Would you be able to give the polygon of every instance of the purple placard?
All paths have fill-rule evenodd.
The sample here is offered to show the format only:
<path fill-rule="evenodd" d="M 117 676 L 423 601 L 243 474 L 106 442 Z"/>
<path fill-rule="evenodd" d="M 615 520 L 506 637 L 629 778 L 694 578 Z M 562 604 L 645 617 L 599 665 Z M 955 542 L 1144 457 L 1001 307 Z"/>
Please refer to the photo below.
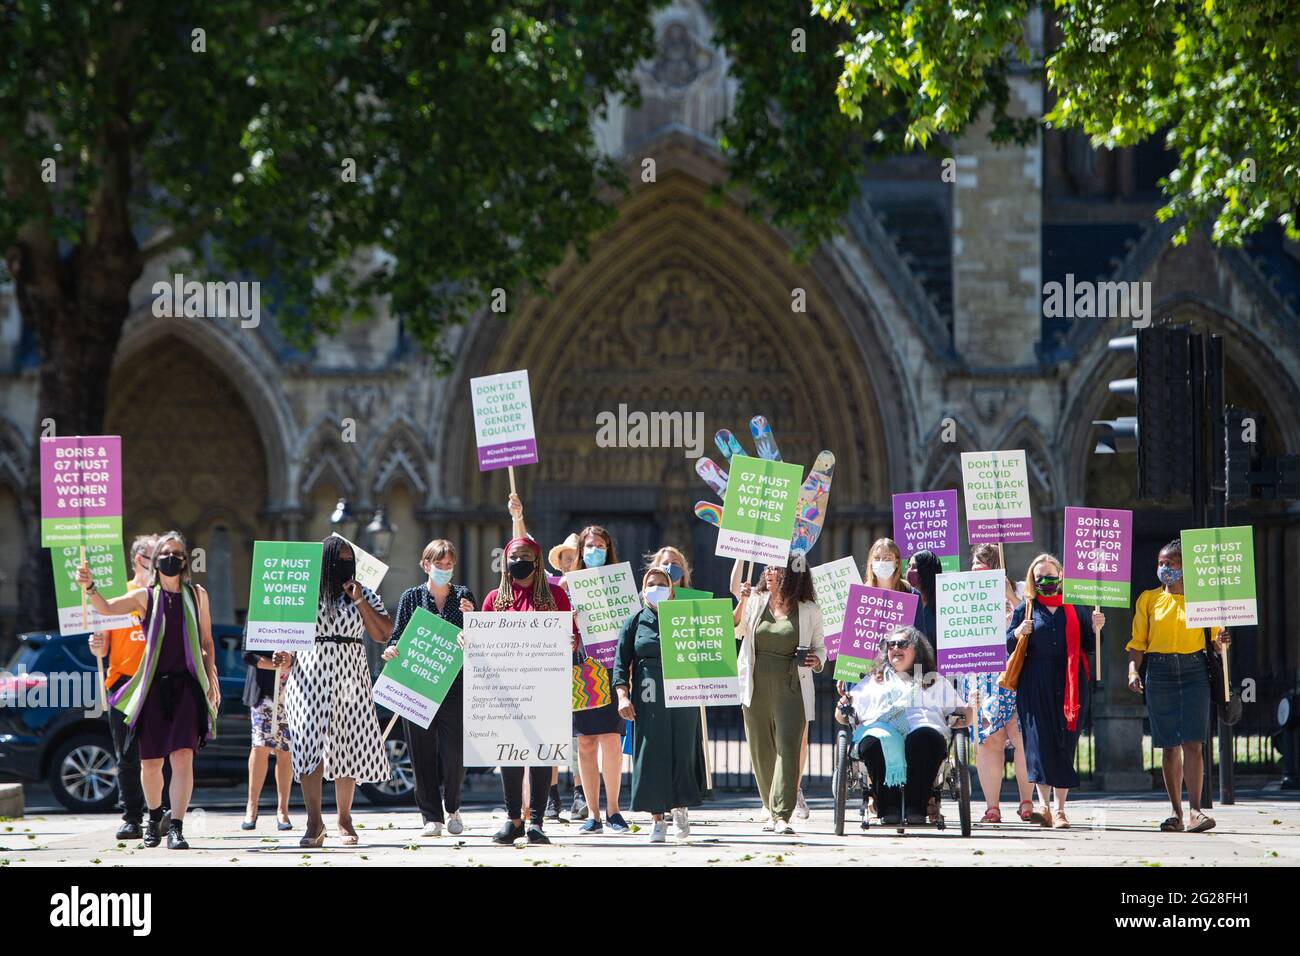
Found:
<path fill-rule="evenodd" d="M 1065 507 L 1064 565 L 1065 597 L 1071 603 L 1129 607 L 1132 534 L 1132 514 L 1131 510 Z"/>
<path fill-rule="evenodd" d="M 875 658 L 878 641 L 884 636 L 901 626 L 911 626 L 914 621 L 919 597 L 917 593 L 888 590 L 855 583 L 849 586 L 844 622 L 840 635 L 837 653 L 855 658 Z"/>
<path fill-rule="evenodd" d="M 986 543 L 1024 543 L 1033 541 L 1032 517 L 984 519 L 967 519 L 968 542 L 972 545 Z"/>
<path fill-rule="evenodd" d="M 1065 577 L 1129 583 L 1129 550 L 1132 539 L 1132 510 L 1067 507 L 1065 511 Z"/>
<path fill-rule="evenodd" d="M 959 553 L 957 497 L 957 490 L 913 492 L 892 495 L 894 539 L 905 559 L 922 550 L 930 550 L 936 555 L 955 555 Z"/>
<path fill-rule="evenodd" d="M 539 462 L 535 438 L 478 447 L 478 459 L 480 471 L 486 471 L 511 466 L 531 464 Z"/>
<path fill-rule="evenodd" d="M 72 436 L 45 438 L 40 440 L 41 518 L 102 517 L 122 516 L 121 450 L 121 436 Z"/>

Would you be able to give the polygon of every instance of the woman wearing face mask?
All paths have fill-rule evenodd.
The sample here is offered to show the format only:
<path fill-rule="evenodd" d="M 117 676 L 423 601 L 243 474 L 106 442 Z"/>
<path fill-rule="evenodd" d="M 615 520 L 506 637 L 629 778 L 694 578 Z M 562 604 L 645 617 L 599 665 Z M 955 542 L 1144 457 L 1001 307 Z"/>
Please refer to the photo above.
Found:
<path fill-rule="evenodd" d="M 86 590 L 91 606 L 104 615 L 141 614 L 146 643 L 141 665 L 129 682 L 113 694 L 110 703 L 125 714 L 128 728 L 127 747 L 138 740 L 142 785 L 148 810 L 143 844 L 157 847 L 165 833 L 169 849 L 189 849 L 183 834 L 183 820 L 193 791 L 193 755 L 214 733 L 220 694 L 206 590 L 191 582 L 185 541 L 178 531 L 160 535 L 154 548 L 149 586 L 109 601 L 97 592 L 89 567 L 83 563 L 77 573 L 77 583 Z M 172 766 L 170 817 L 163 815 L 162 800 L 164 759 Z"/>
<path fill-rule="evenodd" d="M 573 611 L 564 590 L 547 580 L 541 559 L 541 547 L 530 536 L 512 538 L 504 550 L 506 559 L 499 586 L 487 595 L 482 608 L 484 612 Z M 530 844 L 550 844 L 542 829 L 552 773 L 550 765 L 528 766 L 530 813 L 529 825 L 525 830 L 523 814 L 525 768 L 521 766 L 501 766 L 500 771 L 508 819 L 492 839 L 497 845 L 511 845 L 525 836 Z M 578 649 L 578 636 L 575 622 L 571 647 Z"/>
<path fill-rule="evenodd" d="M 882 657 L 874 671 L 840 697 L 835 720 L 855 727 L 853 746 L 868 770 L 870 792 L 885 825 L 895 825 L 905 818 L 908 824 L 924 824 L 936 774 L 947 752 L 947 742 L 953 728 L 966 726 L 972 714 L 959 693 L 937 674 L 933 646 L 916 628 L 901 626 L 881 641 Z M 949 714 L 960 713 L 960 718 L 950 725 Z M 921 674 L 919 685 L 914 671 L 918 664 Z"/>
<path fill-rule="evenodd" d="M 963 682 L 963 693 L 972 704 L 978 706 L 978 716 L 972 731 L 976 738 L 976 756 L 977 770 L 986 805 L 981 823 L 1001 823 L 1000 794 L 1004 770 L 1006 742 L 1010 740 L 1014 748 L 1014 764 L 1019 798 L 1018 817 L 1027 822 L 1031 820 L 1033 807 L 1031 786 L 1029 782 L 1022 740 L 1016 714 L 1016 691 L 998 687 L 996 674 L 965 675 Z M 998 550 L 996 545 L 983 544 L 973 547 L 971 571 L 996 570 L 1000 568 Z M 1014 586 L 1004 572 L 1006 622 L 1010 623 L 1018 600 Z"/>
<path fill-rule="evenodd" d="M 322 542 L 322 563 L 314 645 L 285 656 L 290 666 L 284 704 L 293 733 L 291 743 L 294 774 L 300 783 L 307 812 L 306 830 L 299 844 L 303 847 L 321 847 L 327 835 L 322 813 L 324 779 L 334 780 L 339 832 L 343 846 L 356 846 L 359 840 L 350 815 L 357 782 L 384 782 L 391 774 L 371 693 L 371 674 L 363 643 L 366 637 L 378 643 L 388 643 L 393 624 L 378 594 L 355 581 L 355 556 L 350 544 L 333 534 Z"/>
<path fill-rule="evenodd" d="M 679 838 L 689 835 L 688 808 L 699 805 L 707 791 L 699 707 L 666 707 L 661 658 L 658 608 L 675 594 L 667 567 L 647 569 L 642 581 L 643 608 L 630 616 L 620 634 L 613 680 L 621 717 L 634 722 L 631 810 L 650 813 L 653 821 L 649 838 L 651 843 L 665 843 L 668 828 L 663 816 L 671 809 Z"/>
<path fill-rule="evenodd" d="M 1007 646 L 1009 653 L 1023 634 L 1028 642 L 1017 691 L 1017 715 L 1024 740 L 1028 779 L 1036 786 L 1042 805 L 1030 818 L 1044 827 L 1069 828 L 1065 807 L 1069 789 L 1080 783 L 1074 764 L 1079 732 L 1087 711 L 1091 681 L 1087 654 L 1097 650 L 1097 636 L 1104 624 L 1104 614 L 1062 603 L 1062 565 L 1056 557 L 1046 553 L 1038 555 L 1028 566 L 1025 583 L 1026 600 L 1032 602 L 1032 618 L 1025 620 L 1026 603 L 1017 605 L 1007 629 Z M 1056 813 L 1051 810 L 1050 791 L 1056 792 Z"/>
<path fill-rule="evenodd" d="M 663 546 L 657 551 L 643 557 L 643 563 L 646 568 L 663 568 L 669 575 L 673 587 L 691 588 L 692 571 L 689 563 L 682 552 L 678 548 L 671 546 Z"/>
<path fill-rule="evenodd" d="M 462 729 L 463 725 L 463 672 L 457 674 L 428 728 L 403 718 L 405 737 L 411 756 L 415 778 L 415 799 L 424 822 L 423 837 L 440 837 L 444 824 L 453 836 L 463 832 L 464 826 L 460 812 L 462 783 L 464 778 Z M 420 608 L 443 619 L 456 628 L 464 628 L 463 613 L 475 610 L 474 596 L 468 586 L 451 583 L 455 573 L 456 550 L 450 540 L 438 539 L 428 543 L 423 552 L 420 566 L 427 575 L 427 581 L 405 591 L 401 596 L 387 647 L 382 655 L 384 662 L 398 658 L 398 641 L 416 609 Z"/>
<path fill-rule="evenodd" d="M 626 833 L 631 829 L 620 813 L 619 800 L 622 770 L 622 719 L 619 715 L 617 701 L 612 697 L 610 703 L 600 708 L 575 712 L 573 719 L 574 733 L 577 738 L 581 780 L 590 817 L 580 828 L 580 833 L 589 834 L 602 832 L 606 823 L 614 833 Z M 578 534 L 580 549 L 574 571 L 611 565 L 618 562 L 614 542 L 607 530 L 599 526 L 588 526 Z M 599 801 L 602 772 L 605 786 L 607 816 L 602 823 Z M 574 663 L 581 663 L 580 651 Z"/>
<path fill-rule="evenodd" d="M 736 636 L 741 642 L 738 658 L 742 710 L 753 770 L 766 813 L 762 829 L 788 835 L 795 833 L 790 823 L 797 805 L 802 740 L 807 730 L 807 714 L 812 702 L 812 673 L 820 671 L 826 656 L 822 619 L 809 571 L 769 566 L 764 571 L 755 594 L 747 582 L 740 583 L 742 613 Z M 738 580 L 741 562 L 736 562 L 732 580 Z"/>
<path fill-rule="evenodd" d="M 1207 644 L 1204 629 L 1186 627 L 1181 542 L 1176 538 L 1159 551 L 1157 573 L 1162 587 L 1142 592 L 1136 603 L 1129 650 L 1129 690 L 1145 694 L 1153 745 L 1162 749 L 1162 774 L 1174 814 L 1159 825 L 1161 832 L 1203 832 L 1213 828 L 1216 822 L 1201 811 L 1203 742 L 1209 731 L 1211 690 L 1207 667 Z M 1214 652 L 1221 654 L 1231 638 L 1221 630 L 1214 640 Z M 1181 792 L 1185 780 L 1190 808 L 1187 824 L 1183 822 Z M 1147 667 L 1145 678 L 1140 675 L 1144 659 Z"/>

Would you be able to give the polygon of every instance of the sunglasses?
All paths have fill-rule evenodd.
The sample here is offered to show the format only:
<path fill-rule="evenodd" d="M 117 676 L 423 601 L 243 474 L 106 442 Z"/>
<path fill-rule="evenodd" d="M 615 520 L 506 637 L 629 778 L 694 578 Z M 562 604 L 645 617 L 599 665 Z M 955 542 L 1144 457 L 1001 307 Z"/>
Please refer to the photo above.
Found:
<path fill-rule="evenodd" d="M 891 650 L 901 650 L 906 648 L 912 646 L 912 640 L 907 638 L 885 639 L 881 643 L 884 648 Z"/>

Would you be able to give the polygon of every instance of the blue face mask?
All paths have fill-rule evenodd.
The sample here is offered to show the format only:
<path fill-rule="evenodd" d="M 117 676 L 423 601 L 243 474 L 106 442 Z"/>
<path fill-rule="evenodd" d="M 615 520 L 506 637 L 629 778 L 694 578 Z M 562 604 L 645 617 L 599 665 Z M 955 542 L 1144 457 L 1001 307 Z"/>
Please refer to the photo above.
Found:
<path fill-rule="evenodd" d="M 1167 586 L 1179 583 L 1183 579 L 1183 574 L 1182 570 L 1166 566 L 1159 566 L 1157 570 L 1158 577 L 1162 584 Z"/>
<path fill-rule="evenodd" d="M 671 590 L 668 586 L 654 585 L 646 588 L 644 596 L 646 605 L 652 607 L 663 601 L 671 599 Z"/>
<path fill-rule="evenodd" d="M 432 567 L 429 573 L 429 578 L 432 583 L 438 586 L 444 586 L 450 582 L 454 573 L 454 569 L 449 569 L 445 570 L 437 567 Z"/>
<path fill-rule="evenodd" d="M 666 569 L 671 581 L 676 584 L 683 578 L 683 571 L 681 567 L 676 564 L 667 564 Z"/>
<path fill-rule="evenodd" d="M 584 563 L 587 568 L 598 568 L 604 566 L 606 558 L 606 549 L 597 547 L 584 548 L 583 555 L 583 559 Z"/>

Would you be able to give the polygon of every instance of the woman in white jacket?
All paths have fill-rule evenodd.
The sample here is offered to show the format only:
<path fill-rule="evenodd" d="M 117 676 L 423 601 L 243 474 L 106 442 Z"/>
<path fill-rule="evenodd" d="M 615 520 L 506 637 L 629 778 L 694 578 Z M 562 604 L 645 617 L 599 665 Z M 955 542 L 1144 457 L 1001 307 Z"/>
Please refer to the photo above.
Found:
<path fill-rule="evenodd" d="M 790 820 L 796 810 L 800 776 L 800 750 L 813 704 L 812 673 L 821 671 L 826 656 L 822 621 L 809 571 L 769 566 L 763 573 L 756 591 L 746 582 L 737 584 L 740 598 L 736 636 L 741 642 L 738 654 L 740 694 L 752 766 L 767 815 L 762 828 L 792 835 Z M 739 579 L 738 568 L 733 574 L 733 582 Z"/>

